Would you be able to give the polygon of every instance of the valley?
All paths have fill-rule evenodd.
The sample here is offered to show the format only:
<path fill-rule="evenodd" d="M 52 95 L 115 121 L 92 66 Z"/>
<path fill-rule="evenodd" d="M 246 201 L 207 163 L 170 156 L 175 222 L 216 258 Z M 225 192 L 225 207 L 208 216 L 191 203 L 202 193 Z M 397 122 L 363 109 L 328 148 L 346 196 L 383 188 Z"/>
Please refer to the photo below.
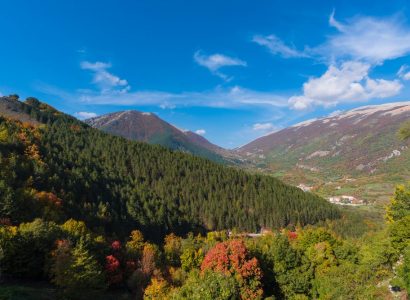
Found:
<path fill-rule="evenodd" d="M 389 1 L 248 1 L 111 0 L 97 1 L 14 0 L 0 2 L 0 274 L 0 300 L 409 300 L 410 292 L 410 2 L 405 0 Z"/>
<path fill-rule="evenodd" d="M 218 297 L 223 293 L 230 299 L 262 299 L 262 295 L 284 299 L 315 299 L 324 295 L 346 295 L 354 293 L 355 297 L 400 297 L 404 292 L 389 289 L 389 283 L 399 286 L 401 282 L 393 283 L 397 272 L 393 268 L 405 243 L 401 237 L 406 234 L 407 219 L 402 214 L 409 194 L 407 186 L 400 185 L 386 211 L 379 205 L 369 205 L 347 195 L 356 194 L 362 183 L 360 177 L 353 178 L 357 169 L 344 178 L 344 185 L 336 188 L 341 196 L 326 200 L 319 195 L 333 192 L 333 185 L 325 185 L 320 190 L 303 184 L 297 187 L 283 183 L 272 175 L 270 170 L 261 171 L 261 159 L 273 160 L 278 154 L 249 154 L 239 164 L 225 161 L 212 162 L 171 144 L 159 145 L 147 136 L 155 136 L 156 128 L 151 128 L 145 117 L 154 118 L 155 122 L 178 135 L 185 133 L 151 115 L 134 111 L 114 114 L 84 123 L 32 97 L 22 101 L 14 95 L 0 98 L 0 268 L 4 285 L 0 284 L 0 297 L 7 299 L 16 295 L 41 300 L 53 298 L 84 299 L 103 293 L 107 299 L 190 299 L 193 295 L 200 300 L 205 293 Z M 310 152 L 300 152 L 305 157 L 296 161 L 298 174 L 313 172 L 300 167 L 312 161 L 318 162 L 318 168 L 324 168 L 317 159 L 330 156 L 331 151 L 317 150 L 310 145 Z M 406 156 L 406 144 L 392 140 L 394 147 L 402 147 L 403 152 L 378 161 L 393 161 Z M 391 182 L 368 189 L 373 193 L 388 193 Z M 386 176 L 393 171 L 380 164 L 376 166 L 387 174 L 369 173 L 375 176 Z M 386 231 L 384 216 L 391 221 L 391 231 Z M 333 149 L 348 157 L 353 147 L 346 150 Z M 288 130 L 296 132 L 303 128 L 299 125 Z M 212 146 L 220 154 L 228 151 Z M 112 136 L 104 126 L 116 131 Z M 202 140 L 202 146 L 210 147 L 208 142 Z M 391 258 L 383 256 L 391 250 Z M 364 157 L 357 157 L 357 161 L 364 162 Z M 346 280 L 345 269 L 351 277 Z"/>
<path fill-rule="evenodd" d="M 386 203 L 390 196 L 388 192 L 398 183 L 407 181 L 410 177 L 410 171 L 408 167 L 410 160 L 409 142 L 397 140 L 397 133 L 402 123 L 410 118 L 410 102 L 399 102 L 388 104 L 361 107 L 332 116 L 304 122 L 260 138 L 236 150 L 264 172 L 270 174 L 296 186 L 301 184 L 313 191 L 327 198 L 335 196 L 353 196 L 368 203 Z"/>
<path fill-rule="evenodd" d="M 361 107 L 335 115 L 301 123 L 260 138 L 238 149 L 228 150 L 212 144 L 203 137 L 189 131 L 184 131 L 162 120 L 153 114 L 134 111 L 125 111 L 97 117 L 84 121 L 90 125 L 109 133 L 122 136 L 128 139 L 163 145 L 168 148 L 194 154 L 219 162 L 234 165 L 277 177 L 289 184 L 300 186 L 303 190 L 313 192 L 327 199 L 341 197 L 353 197 L 358 205 L 385 205 L 389 200 L 391 191 L 395 185 L 410 179 L 410 170 L 406 167 L 410 162 L 410 142 L 396 140 L 396 134 L 401 124 L 410 117 L 410 102 L 399 102 L 389 104 Z"/>

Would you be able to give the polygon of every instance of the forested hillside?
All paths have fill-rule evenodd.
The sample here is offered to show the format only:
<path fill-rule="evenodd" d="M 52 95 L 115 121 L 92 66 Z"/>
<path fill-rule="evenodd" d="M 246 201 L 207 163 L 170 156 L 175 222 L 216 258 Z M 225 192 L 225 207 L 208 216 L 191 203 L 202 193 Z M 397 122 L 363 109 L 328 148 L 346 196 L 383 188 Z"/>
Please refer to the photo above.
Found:
<path fill-rule="evenodd" d="M 251 174 L 187 154 L 128 140 L 101 132 L 32 98 L 23 103 L 15 97 L 0 98 L 0 108 L 4 117 L 0 117 L 0 282 L 0 299 L 89 299 L 93 297 L 100 299 L 299 299 L 391 299 L 405 296 L 410 286 L 410 254 L 409 245 L 410 187 L 398 186 L 386 213 L 387 226 L 381 230 L 366 219 L 354 220 L 350 214 L 339 210 L 321 198 L 286 185 L 271 177 Z M 400 131 L 401 138 L 409 138 L 409 127 L 406 123 Z M 262 235 L 247 234 L 261 227 L 268 227 Z M 225 229 L 234 229 L 229 235 Z"/>
<path fill-rule="evenodd" d="M 101 132 L 32 98 L 25 103 L 2 97 L 0 101 L 16 101 L 14 109 L 31 116 L 31 120 L 45 124 L 39 126 L 4 118 L 0 118 L 1 146 L 1 173 L 0 184 L 1 218 L 14 224 L 40 217 L 61 222 L 69 217 L 84 220 L 92 227 L 104 227 L 108 232 L 127 233 L 130 228 L 138 227 L 146 233 L 186 232 L 193 230 L 207 230 L 237 228 L 242 230 L 255 231 L 262 227 L 280 228 L 292 224 L 310 224 L 321 220 L 337 218 L 340 211 L 323 199 L 282 183 L 272 177 L 254 175 L 232 168 L 225 167 L 191 155 L 171 151 L 164 148 L 131 141 Z"/>

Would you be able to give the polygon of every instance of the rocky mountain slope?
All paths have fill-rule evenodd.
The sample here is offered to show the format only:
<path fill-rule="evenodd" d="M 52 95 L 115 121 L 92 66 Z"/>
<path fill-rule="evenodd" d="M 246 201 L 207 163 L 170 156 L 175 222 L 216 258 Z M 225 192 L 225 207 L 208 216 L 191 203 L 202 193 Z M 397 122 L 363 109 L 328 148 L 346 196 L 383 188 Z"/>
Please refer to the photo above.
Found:
<path fill-rule="evenodd" d="M 116 112 L 85 120 L 86 123 L 93 127 L 104 131 L 108 133 L 124 137 L 131 140 L 141 141 L 153 144 L 159 144 L 172 149 L 190 153 L 211 159 L 215 161 L 226 162 L 231 162 L 235 160 L 234 156 L 228 151 L 211 143 L 203 137 L 193 132 L 181 130 L 161 119 L 153 113 L 141 112 L 134 110 Z"/>
<path fill-rule="evenodd" d="M 352 194 L 370 201 L 380 199 L 386 199 L 386 195 L 391 194 L 391 186 L 398 182 L 403 182 L 410 178 L 410 141 L 405 142 L 398 139 L 396 133 L 402 123 L 410 119 L 410 102 L 399 102 L 387 104 L 361 107 L 322 118 L 307 121 L 260 138 L 236 150 L 260 167 L 295 185 L 302 184 L 326 196 Z"/>

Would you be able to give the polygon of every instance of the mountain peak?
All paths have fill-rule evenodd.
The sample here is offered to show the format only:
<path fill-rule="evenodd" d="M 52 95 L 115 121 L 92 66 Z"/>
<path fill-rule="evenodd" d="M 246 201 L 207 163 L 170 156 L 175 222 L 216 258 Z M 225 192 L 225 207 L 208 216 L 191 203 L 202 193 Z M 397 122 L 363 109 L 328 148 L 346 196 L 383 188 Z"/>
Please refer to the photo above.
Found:
<path fill-rule="evenodd" d="M 218 161 L 224 161 L 226 157 L 232 156 L 228 151 L 213 144 L 203 137 L 195 133 L 188 130 L 181 129 L 163 120 L 153 113 L 147 112 L 142 112 L 134 110 L 127 110 L 111 113 L 86 120 L 84 121 L 91 126 L 112 134 L 121 136 L 131 140 L 141 141 L 153 144 L 158 144 L 176 150 L 188 152 Z"/>

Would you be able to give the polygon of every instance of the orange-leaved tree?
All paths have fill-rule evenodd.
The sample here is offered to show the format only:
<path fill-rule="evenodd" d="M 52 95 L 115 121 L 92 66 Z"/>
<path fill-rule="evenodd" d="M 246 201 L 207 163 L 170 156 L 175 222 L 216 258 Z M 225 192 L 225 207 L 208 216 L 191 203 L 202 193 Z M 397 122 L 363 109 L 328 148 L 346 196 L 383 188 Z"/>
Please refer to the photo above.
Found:
<path fill-rule="evenodd" d="M 243 241 L 241 240 L 232 240 L 216 244 L 206 255 L 202 263 L 201 268 L 202 272 L 209 270 L 222 273 L 236 278 L 241 288 L 241 299 L 256 299 L 261 298 L 263 291 L 261 285 L 262 273 L 258 261 L 255 257 L 251 257 Z"/>

